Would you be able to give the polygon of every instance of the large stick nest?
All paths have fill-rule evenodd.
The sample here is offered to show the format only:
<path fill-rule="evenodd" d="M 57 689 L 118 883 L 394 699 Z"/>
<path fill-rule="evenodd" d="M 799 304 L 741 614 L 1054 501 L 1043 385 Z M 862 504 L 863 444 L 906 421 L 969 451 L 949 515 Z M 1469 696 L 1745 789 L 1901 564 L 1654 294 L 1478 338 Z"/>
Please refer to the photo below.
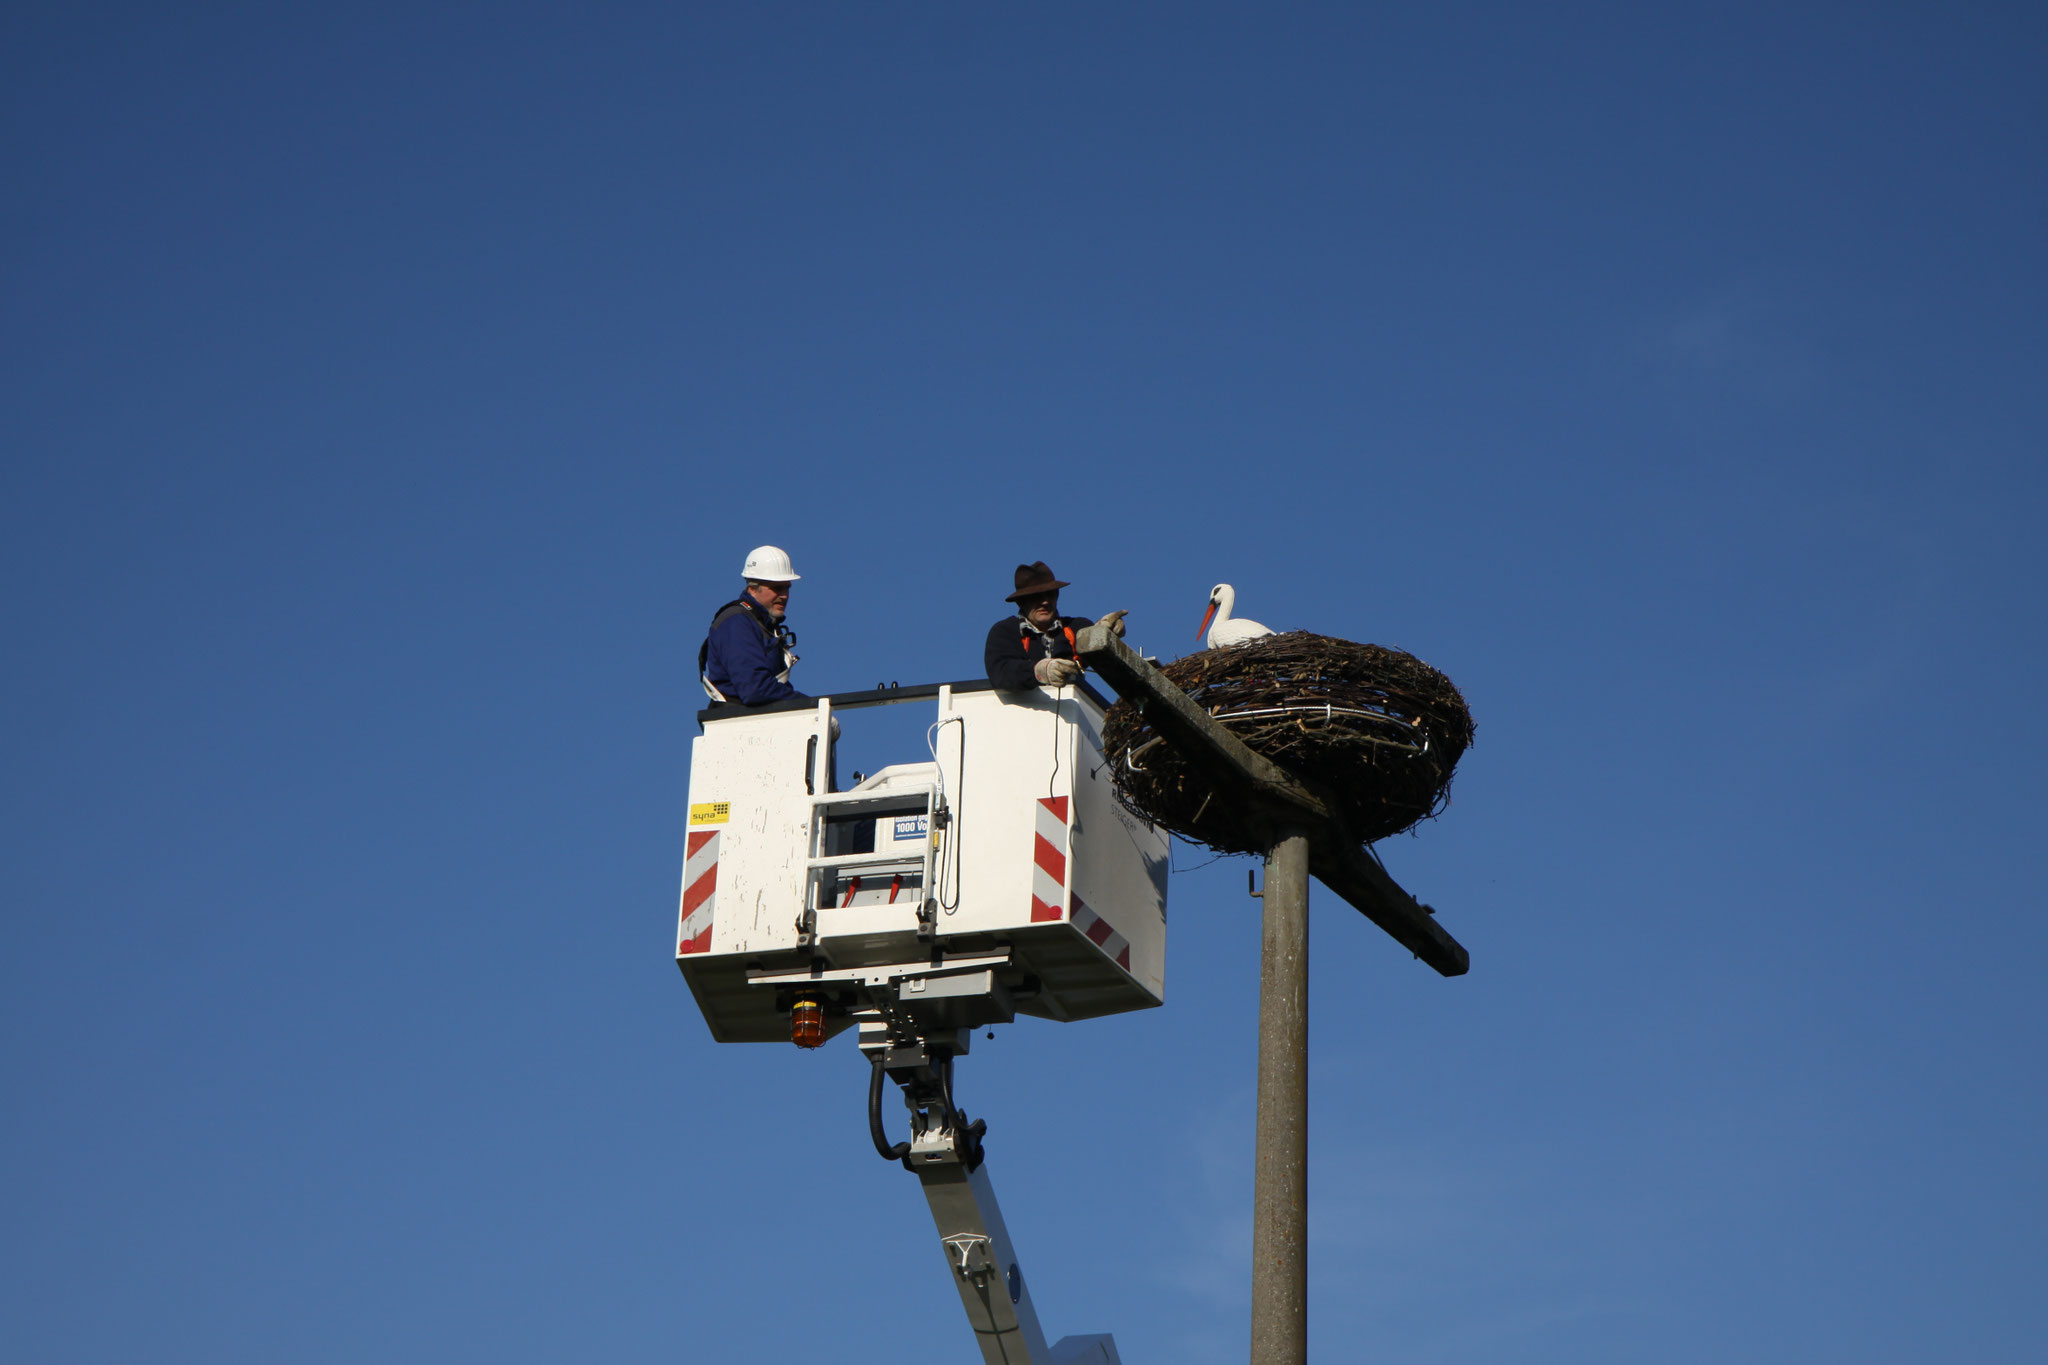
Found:
<path fill-rule="evenodd" d="M 1355 837 L 1367 843 L 1401 832 L 1444 809 L 1455 764 L 1473 740 L 1474 724 L 1461 694 L 1446 676 L 1415 657 L 1397 650 L 1296 631 L 1196 653 L 1161 667 L 1163 673 L 1253 750 L 1278 764 L 1330 801 Z M 1106 716 L 1103 739 L 1119 798 L 1130 810 L 1180 835 L 1226 853 L 1265 852 L 1256 824 L 1237 803 L 1220 796 L 1127 701 L 1118 701 Z"/>

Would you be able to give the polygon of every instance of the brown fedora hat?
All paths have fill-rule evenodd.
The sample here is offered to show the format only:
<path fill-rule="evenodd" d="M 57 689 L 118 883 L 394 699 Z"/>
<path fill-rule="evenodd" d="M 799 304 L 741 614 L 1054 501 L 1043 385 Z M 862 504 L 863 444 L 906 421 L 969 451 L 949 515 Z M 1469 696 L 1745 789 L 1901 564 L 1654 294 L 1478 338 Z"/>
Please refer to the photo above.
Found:
<path fill-rule="evenodd" d="M 1043 560 L 1029 565 L 1019 565 L 1015 571 L 1015 589 L 1004 601 L 1014 603 L 1025 597 L 1055 591 L 1070 585 L 1067 581 L 1057 580 L 1052 571 Z"/>

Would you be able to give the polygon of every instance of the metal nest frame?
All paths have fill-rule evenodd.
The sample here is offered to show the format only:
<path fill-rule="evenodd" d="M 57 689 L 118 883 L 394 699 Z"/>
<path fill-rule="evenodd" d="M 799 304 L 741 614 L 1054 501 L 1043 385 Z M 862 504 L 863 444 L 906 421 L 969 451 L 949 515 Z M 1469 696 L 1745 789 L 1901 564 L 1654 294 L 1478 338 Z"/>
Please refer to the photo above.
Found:
<path fill-rule="evenodd" d="M 1446 676 L 1411 654 L 1298 630 L 1257 639 L 1242 645 L 1202 651 L 1162 666 L 1160 671 L 1246 744 L 1324 795 L 1360 842 L 1369 843 L 1403 831 L 1445 809 L 1454 766 L 1473 740 L 1474 724 L 1461 694 Z M 1160 737 L 1129 702 L 1119 701 L 1105 717 L 1104 746 L 1119 799 L 1130 810 L 1190 840 L 1227 853 L 1264 852 L 1260 834 Z"/>

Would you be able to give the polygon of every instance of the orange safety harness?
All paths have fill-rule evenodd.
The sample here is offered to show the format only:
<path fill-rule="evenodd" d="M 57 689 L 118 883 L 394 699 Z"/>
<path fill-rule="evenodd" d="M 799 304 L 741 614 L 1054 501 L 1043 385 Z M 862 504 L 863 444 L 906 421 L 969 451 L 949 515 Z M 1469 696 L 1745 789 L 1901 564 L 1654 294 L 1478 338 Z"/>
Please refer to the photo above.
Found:
<path fill-rule="evenodd" d="M 1072 628 L 1062 624 L 1060 630 L 1069 645 L 1070 657 L 1078 659 L 1078 649 L 1076 635 Z M 1028 628 L 1020 631 L 1020 646 L 1027 656 L 1033 634 L 1044 634 Z M 1050 646 L 1047 652 L 1050 656 Z"/>

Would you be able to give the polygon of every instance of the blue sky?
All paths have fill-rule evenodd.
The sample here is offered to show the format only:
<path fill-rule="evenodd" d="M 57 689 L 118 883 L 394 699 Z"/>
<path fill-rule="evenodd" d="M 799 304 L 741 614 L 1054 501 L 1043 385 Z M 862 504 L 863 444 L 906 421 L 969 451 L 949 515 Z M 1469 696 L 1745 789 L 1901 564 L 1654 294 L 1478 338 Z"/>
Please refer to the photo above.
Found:
<path fill-rule="evenodd" d="M 807 691 L 968 677 L 1017 561 L 1049 559 L 1077 610 L 1130 609 L 1132 639 L 1167 658 L 1189 649 L 1211 583 L 1230 580 L 1251 618 L 1411 649 L 1460 682 L 1480 723 L 1447 816 L 1381 851 L 1473 952 L 1469 977 L 1441 981 L 1320 890 L 1313 920 L 1312 1339 L 1315 1357 L 1455 1363 L 2005 1360 L 2039 1349 L 2043 1247 L 2043 613 L 2048 20 L 2027 6 L 763 6 L 13 7 L 0 46 L 0 209 L 4 783 L 0 1329 L 16 1358 L 39 1361 L 679 1360 L 972 1358 L 915 1184 L 868 1149 L 855 1052 L 714 1046 L 670 962 L 698 639 L 754 543 L 791 549 Z M 1113 1330 L 1129 1363 L 1241 1360 L 1246 1332 L 1257 923 L 1241 860 L 1178 850 L 1165 1009 L 1073 1026 L 1022 1020 L 961 1072 L 1050 1335 Z"/>

